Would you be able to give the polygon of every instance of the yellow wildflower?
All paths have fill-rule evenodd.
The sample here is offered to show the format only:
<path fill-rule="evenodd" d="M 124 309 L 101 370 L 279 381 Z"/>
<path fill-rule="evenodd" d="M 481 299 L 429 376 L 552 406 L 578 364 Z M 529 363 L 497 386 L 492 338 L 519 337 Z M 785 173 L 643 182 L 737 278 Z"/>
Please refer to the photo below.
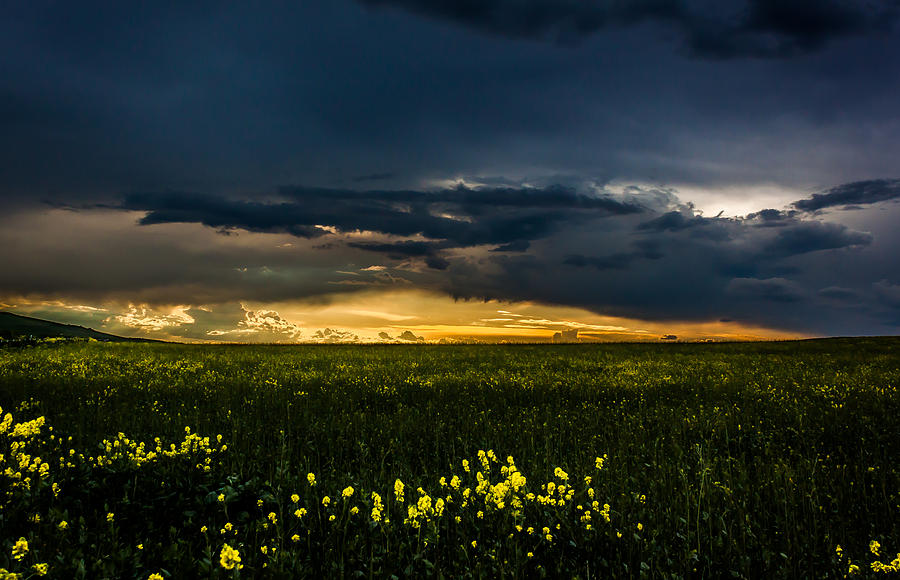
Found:
<path fill-rule="evenodd" d="M 272 524 L 276 524 L 277 522 L 277 517 L 275 513 L 274 512 L 270 512 L 267 517 Z"/>
<path fill-rule="evenodd" d="M 878 541 L 874 540 L 872 540 L 869 545 L 869 548 L 872 554 L 878 556 L 881 545 Z"/>
<path fill-rule="evenodd" d="M 224 568 L 230 570 L 234 569 L 236 567 L 241 570 L 242 566 L 239 551 L 225 543 L 220 553 L 220 565 Z"/>
<path fill-rule="evenodd" d="M 322 505 L 327 507 L 330 504 L 331 500 L 329 496 L 324 496 L 322 500 Z"/>
<path fill-rule="evenodd" d="M 353 487 L 351 486 L 347 486 L 342 492 L 342 497 L 344 498 L 348 498 L 352 497 L 355 491 Z"/>
<path fill-rule="evenodd" d="M 153 573 L 146 579 L 149 580 L 164 580 L 163 576 L 161 574 L 157 573 Z"/>
<path fill-rule="evenodd" d="M 20 537 L 20 539 L 16 541 L 12 549 L 12 556 L 17 560 L 23 559 L 29 550 L 28 541 L 24 537 Z"/>
<path fill-rule="evenodd" d="M 307 475 L 307 479 L 310 486 L 315 486 L 316 484 L 316 478 L 314 474 L 312 473 L 308 473 Z"/>
<path fill-rule="evenodd" d="M 32 568 L 38 576 L 44 576 L 48 573 L 49 569 L 49 563 L 37 563 L 32 566 Z"/>
<path fill-rule="evenodd" d="M 292 503 L 296 504 L 297 503 L 299 502 L 300 498 L 300 496 L 299 495 L 295 493 L 296 494 L 292 494 L 290 498 Z"/>
<path fill-rule="evenodd" d="M 58 525 L 57 524 L 58 529 L 62 530 L 66 530 L 68 527 L 68 522 L 64 520 L 60 521 Z"/>
<path fill-rule="evenodd" d="M 300 541 L 300 537 L 298 534 L 294 534 L 291 538 L 291 541 L 296 543 Z"/>

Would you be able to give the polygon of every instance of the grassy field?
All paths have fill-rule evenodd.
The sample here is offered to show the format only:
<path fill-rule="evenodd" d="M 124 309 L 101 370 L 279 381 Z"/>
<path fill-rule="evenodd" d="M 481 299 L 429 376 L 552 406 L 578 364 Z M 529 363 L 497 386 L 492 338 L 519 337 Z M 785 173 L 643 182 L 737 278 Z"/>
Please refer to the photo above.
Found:
<path fill-rule="evenodd" d="M 26 577 L 82 578 L 383 577 L 785 578 L 865 576 L 900 568 L 900 356 L 899 339 L 839 339 L 789 343 L 529 346 L 361 346 L 309 347 L 72 343 L 0 351 L 0 403 L 4 417 L 0 430 L 0 567 Z"/>

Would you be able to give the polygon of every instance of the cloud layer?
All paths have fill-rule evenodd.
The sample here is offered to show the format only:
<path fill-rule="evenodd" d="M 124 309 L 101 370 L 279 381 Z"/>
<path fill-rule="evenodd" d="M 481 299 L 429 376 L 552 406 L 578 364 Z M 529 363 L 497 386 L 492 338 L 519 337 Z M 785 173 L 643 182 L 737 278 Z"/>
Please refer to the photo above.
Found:
<path fill-rule="evenodd" d="M 427 191 L 387 190 L 348 191 L 298 187 L 281 188 L 264 202 L 208 195 L 151 194 L 127 195 L 117 204 L 50 212 L 54 219 L 37 217 L 26 233 L 0 229 L 5 247 L 21 247 L 25 256 L 35 255 L 37 239 L 43 247 L 41 264 L 8 256 L 11 267 L 0 273 L 0 285 L 21 296 L 80 297 L 86 301 L 112 297 L 149 304 L 220 304 L 247 301 L 331 300 L 336 294 L 416 289 L 468 300 L 523 301 L 583 308 L 599 314 L 643 320 L 704 321 L 724 319 L 805 333 L 885 332 L 894 320 L 891 284 L 897 284 L 890 223 L 869 232 L 841 223 L 820 212 L 837 192 L 858 192 L 840 197 L 895 216 L 897 206 L 889 204 L 895 179 L 837 186 L 781 209 L 768 209 L 737 217 L 704 217 L 670 189 L 638 188 L 523 188 L 465 187 Z M 284 337 L 300 330 L 274 312 L 233 309 L 220 327 L 260 336 Z M 129 246 L 110 246 L 97 225 L 117 223 L 116 229 L 131 232 Z M 204 321 L 197 328 L 215 327 L 216 317 L 196 307 L 180 314 Z M 350 339 L 337 330 L 304 336 L 328 342 Z M 76 269 L 66 269 L 72 252 L 91 252 Z M 59 234 L 59 219 L 71 223 L 66 234 Z M 133 320 L 159 321 L 137 312 Z"/>
<path fill-rule="evenodd" d="M 672 26 L 682 34 L 686 46 L 693 55 L 706 58 L 765 57 L 785 57 L 820 49 L 833 39 L 853 35 L 889 31 L 898 15 L 898 5 L 890 0 L 859 2 L 852 0 L 748 0 L 744 2 L 693 2 L 686 0 L 643 0 L 621 1 L 585 0 L 490 0 L 460 2 L 449 0 L 359 0 L 368 6 L 393 6 L 418 14 L 450 21 L 485 32 L 514 38 L 574 42 L 605 29 L 655 22 Z"/>

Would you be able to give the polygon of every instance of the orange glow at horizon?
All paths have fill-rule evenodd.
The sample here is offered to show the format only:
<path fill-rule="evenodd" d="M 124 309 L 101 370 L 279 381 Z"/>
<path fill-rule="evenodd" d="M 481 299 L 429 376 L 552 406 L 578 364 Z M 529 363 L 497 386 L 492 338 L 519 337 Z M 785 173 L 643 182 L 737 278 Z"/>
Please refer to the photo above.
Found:
<path fill-rule="evenodd" d="M 101 331 L 128 336 L 187 342 L 282 342 L 287 343 L 328 342 L 323 338 L 369 343 L 402 341 L 399 335 L 409 333 L 425 342 L 549 342 L 556 333 L 578 331 L 578 342 L 660 341 L 664 336 L 674 336 L 683 341 L 712 340 L 781 340 L 810 337 L 799 333 L 733 322 L 711 321 L 652 321 L 600 315 L 580 308 L 525 302 L 465 301 L 426 291 L 407 289 L 403 290 L 374 290 L 327 296 L 316 301 L 242 302 L 223 305 L 149 305 L 124 302 L 87 305 L 58 299 L 42 301 L 8 297 L 3 299 L 11 312 L 89 326 Z M 188 313 L 192 309 L 216 315 L 229 309 L 240 314 L 242 307 L 246 318 L 204 325 Z M 94 325 L 83 323 L 85 312 L 96 316 Z"/>

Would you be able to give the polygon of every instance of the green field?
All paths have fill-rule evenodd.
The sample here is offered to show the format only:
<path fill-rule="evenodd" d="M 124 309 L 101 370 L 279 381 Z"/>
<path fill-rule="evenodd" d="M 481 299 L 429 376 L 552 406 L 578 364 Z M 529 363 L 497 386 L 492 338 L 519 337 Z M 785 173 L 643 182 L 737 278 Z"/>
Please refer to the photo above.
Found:
<path fill-rule="evenodd" d="M 890 567 L 900 546 L 900 339 L 880 338 L 776 343 L 530 346 L 236 346 L 75 343 L 0 350 L 0 407 L 12 415 L 0 428 L 0 567 L 28 578 L 48 569 L 53 578 L 113 578 L 348 577 L 804 578 L 843 577 L 858 565 L 860 576 L 873 575 L 873 561 Z"/>

